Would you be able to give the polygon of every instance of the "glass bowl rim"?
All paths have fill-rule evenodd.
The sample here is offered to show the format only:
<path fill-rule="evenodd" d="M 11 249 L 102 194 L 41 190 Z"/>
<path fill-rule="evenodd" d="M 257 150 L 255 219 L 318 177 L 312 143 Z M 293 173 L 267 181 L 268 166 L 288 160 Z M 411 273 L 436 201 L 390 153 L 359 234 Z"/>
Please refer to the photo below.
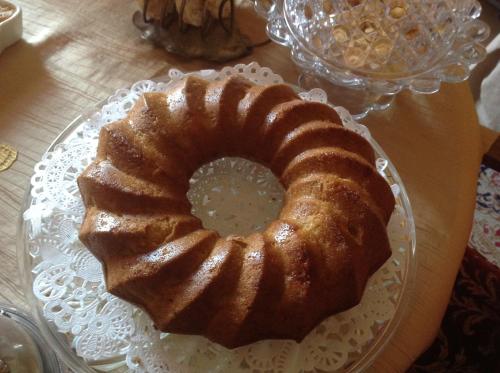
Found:
<path fill-rule="evenodd" d="M 275 9 L 265 17 L 269 20 L 269 17 L 273 12 L 283 19 L 285 22 L 288 33 L 291 37 L 298 45 L 304 51 L 314 58 L 318 59 L 323 65 L 334 70 L 343 72 L 348 71 L 350 79 L 365 79 L 369 81 L 392 82 L 396 83 L 408 81 L 419 78 L 440 68 L 446 60 L 446 57 L 452 48 L 453 42 L 456 38 L 458 33 L 457 29 L 454 30 L 454 35 L 450 40 L 450 44 L 439 53 L 432 61 L 430 65 L 407 74 L 368 72 L 358 68 L 351 68 L 346 66 L 340 65 L 328 60 L 312 51 L 305 39 L 298 33 L 291 20 L 288 9 L 290 5 L 288 0 L 281 0 L 283 4 L 282 10 Z M 293 41 L 289 41 L 286 46 L 293 48 Z M 477 20 L 472 18 L 468 20 L 469 23 Z M 464 45 L 472 44 L 474 41 L 470 41 Z M 450 59 L 449 64 L 454 63 Z M 260 0 L 253 0 L 256 2 L 262 1 Z"/>

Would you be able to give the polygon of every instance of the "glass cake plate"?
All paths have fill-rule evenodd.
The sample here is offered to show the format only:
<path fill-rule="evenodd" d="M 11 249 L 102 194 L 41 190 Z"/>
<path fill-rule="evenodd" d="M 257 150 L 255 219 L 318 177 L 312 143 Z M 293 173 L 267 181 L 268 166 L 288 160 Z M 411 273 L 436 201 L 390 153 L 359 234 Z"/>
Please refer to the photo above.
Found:
<path fill-rule="evenodd" d="M 170 83 L 183 79 L 186 75 L 174 68 L 163 81 L 139 81 L 129 88 L 119 90 L 104 103 L 78 117 L 57 137 L 37 165 L 25 200 L 18 233 L 18 256 L 26 294 L 33 314 L 46 341 L 68 367 L 77 372 L 111 371 L 158 372 L 293 372 L 302 371 L 347 372 L 365 370 L 381 352 L 396 330 L 403 316 L 414 285 L 416 261 L 414 220 L 405 188 L 395 168 L 365 127 L 355 122 L 344 108 L 335 107 L 347 128 L 359 133 L 370 141 L 377 155 L 377 169 L 388 181 L 396 198 L 396 207 L 388 227 L 393 255 L 370 279 L 360 304 L 325 320 L 299 344 L 288 340 L 262 341 L 235 349 L 229 350 L 202 337 L 160 333 L 156 331 L 147 315 L 135 307 L 107 293 L 100 265 L 78 240 L 78 231 L 84 211 L 75 179 L 91 161 L 96 149 L 99 130 L 103 125 L 124 117 L 142 92 L 165 90 Z M 246 233 L 261 229 L 276 216 L 281 206 L 282 188 L 267 168 L 239 158 L 222 158 L 200 168 L 194 175 L 188 196 L 193 205 L 193 213 L 200 217 L 206 227 L 215 228 L 221 232 Z M 268 84 L 283 82 L 282 78 L 267 68 L 252 64 L 224 68 L 220 71 L 204 70 L 193 73 L 210 80 L 218 80 L 230 75 L 240 74 L 257 83 Z M 326 94 L 317 88 L 304 93 L 295 87 L 304 100 L 326 102 Z M 236 204 L 241 213 L 235 214 L 227 207 Z"/>

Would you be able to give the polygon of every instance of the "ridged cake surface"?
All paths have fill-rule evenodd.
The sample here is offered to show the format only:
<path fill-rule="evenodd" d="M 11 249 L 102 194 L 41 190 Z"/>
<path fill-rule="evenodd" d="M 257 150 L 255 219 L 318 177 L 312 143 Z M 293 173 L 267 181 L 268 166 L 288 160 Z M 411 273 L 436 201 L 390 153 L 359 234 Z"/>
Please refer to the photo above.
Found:
<path fill-rule="evenodd" d="M 331 106 L 301 100 L 290 86 L 280 84 L 264 86 L 256 85 L 239 76 L 212 83 L 191 75 L 164 93 L 147 93 L 139 99 L 126 118 L 102 127 L 96 159 L 79 177 L 78 182 L 86 210 L 79 238 L 102 263 L 108 291 L 142 308 L 150 315 L 157 328 L 166 332 L 201 335 L 230 348 L 265 339 L 285 338 L 300 341 L 324 318 L 353 306 L 359 302 L 369 276 L 379 268 L 391 254 L 386 227 L 394 207 L 394 198 L 390 188 L 374 167 L 374 151 L 363 137 L 342 127 L 340 118 Z M 278 218 L 263 231 L 244 237 L 233 235 L 223 238 L 215 231 L 204 229 L 200 220 L 191 214 L 191 206 L 186 196 L 191 175 L 199 166 L 222 156 L 239 156 L 259 162 L 269 167 L 286 188 L 284 205 Z"/>

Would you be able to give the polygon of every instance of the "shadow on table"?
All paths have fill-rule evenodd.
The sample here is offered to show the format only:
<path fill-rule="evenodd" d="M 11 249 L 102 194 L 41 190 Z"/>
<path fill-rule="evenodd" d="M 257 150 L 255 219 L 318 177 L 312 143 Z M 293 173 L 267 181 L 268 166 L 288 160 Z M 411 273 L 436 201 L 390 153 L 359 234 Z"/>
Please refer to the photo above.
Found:
<path fill-rule="evenodd" d="M 46 89 L 51 79 L 50 75 L 44 67 L 40 51 L 43 45 L 36 45 L 30 44 L 23 40 L 20 41 L 4 50 L 0 57 L 0 128 L 17 124 L 9 121 L 9 113 L 22 110 L 27 107 L 41 90 Z"/>

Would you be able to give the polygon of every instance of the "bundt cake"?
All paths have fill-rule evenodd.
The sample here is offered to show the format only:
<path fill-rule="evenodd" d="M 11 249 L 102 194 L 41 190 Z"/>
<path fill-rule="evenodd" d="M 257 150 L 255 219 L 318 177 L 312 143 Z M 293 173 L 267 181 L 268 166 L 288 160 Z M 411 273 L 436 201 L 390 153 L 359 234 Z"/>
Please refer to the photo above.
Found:
<path fill-rule="evenodd" d="M 150 315 L 158 329 L 166 332 L 201 335 L 227 347 L 232 348 L 264 339 L 292 339 L 300 341 L 324 318 L 359 303 L 368 277 L 381 266 L 391 253 L 386 230 L 395 202 L 390 188 L 374 166 L 374 151 L 364 138 L 343 127 L 336 111 L 326 104 L 301 100 L 293 89 L 283 84 L 257 85 L 237 75 L 220 81 L 210 82 L 194 76 L 189 76 L 164 93 L 146 93 L 137 102 L 125 119 L 104 126 L 101 130 L 96 158 L 77 179 L 86 210 L 79 238 L 102 263 L 109 292 L 140 307 Z M 222 237 L 215 231 L 204 229 L 200 220 L 191 214 L 191 206 L 186 196 L 191 175 L 203 164 L 222 156 L 236 156 L 251 159 L 269 167 L 286 189 L 285 202 L 279 217 L 263 231 L 244 237 L 233 235 Z"/>

